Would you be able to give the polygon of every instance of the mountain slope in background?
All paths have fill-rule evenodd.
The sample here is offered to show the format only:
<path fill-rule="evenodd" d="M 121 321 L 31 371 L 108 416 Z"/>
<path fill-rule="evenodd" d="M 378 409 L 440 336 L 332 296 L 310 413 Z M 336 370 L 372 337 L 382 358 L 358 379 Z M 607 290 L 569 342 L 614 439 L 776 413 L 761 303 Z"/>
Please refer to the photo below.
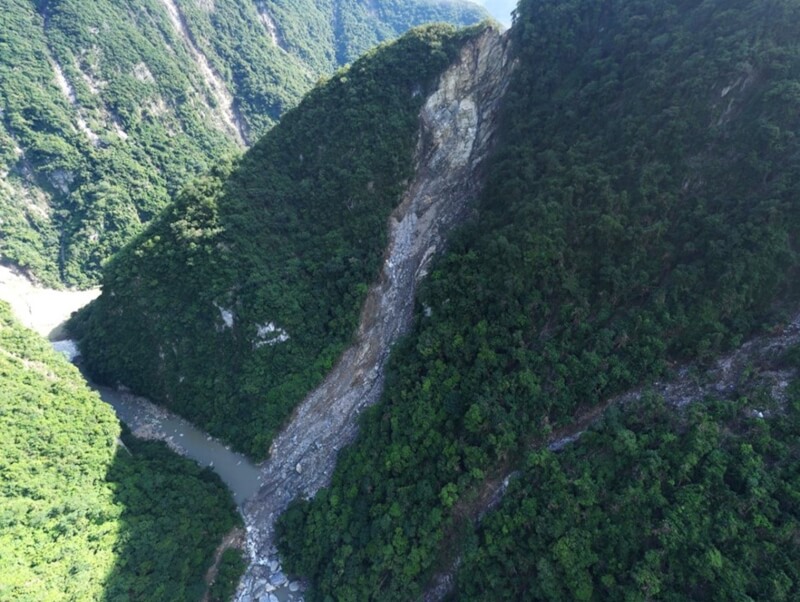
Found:
<path fill-rule="evenodd" d="M 16 324 L 6 303 L 0 302 L 0 525 L 0 599 L 27 602 L 46 600 L 147 600 L 169 602 L 200 599 L 205 588 L 203 577 L 222 535 L 241 522 L 228 492 L 216 474 L 170 452 L 164 444 L 143 441 L 124 435 L 111 407 L 88 389 L 80 372 L 38 335 Z"/>
<path fill-rule="evenodd" d="M 47 284 L 84 285 L 97 282 L 104 261 L 149 222 L 186 181 L 258 138 L 321 77 L 374 45 L 422 22 L 439 20 L 462 24 L 474 23 L 486 15 L 479 7 L 465 2 L 337 0 L 287 3 L 270 0 L 164 0 L 79 2 L 75 0 L 10 0 L 0 18 L 0 221 L 0 261 L 21 267 Z"/>
<path fill-rule="evenodd" d="M 512 22 L 512 13 L 518 3 L 514 0 L 478 0 L 480 4 L 484 6 L 491 15 L 506 26 L 511 26 Z"/>

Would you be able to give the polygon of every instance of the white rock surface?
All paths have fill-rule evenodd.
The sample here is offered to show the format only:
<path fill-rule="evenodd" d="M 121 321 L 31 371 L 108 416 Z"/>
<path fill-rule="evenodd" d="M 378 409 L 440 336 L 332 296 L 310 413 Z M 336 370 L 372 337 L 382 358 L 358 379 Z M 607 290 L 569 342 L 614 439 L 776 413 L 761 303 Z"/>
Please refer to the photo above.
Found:
<path fill-rule="evenodd" d="M 58 332 L 60 325 L 70 317 L 71 313 L 81 308 L 99 295 L 101 289 L 82 290 L 58 290 L 42 288 L 35 285 L 26 278 L 5 266 L 0 266 L 0 298 L 8 302 L 11 306 L 14 313 L 23 325 L 34 330 L 44 337 L 60 338 Z"/>

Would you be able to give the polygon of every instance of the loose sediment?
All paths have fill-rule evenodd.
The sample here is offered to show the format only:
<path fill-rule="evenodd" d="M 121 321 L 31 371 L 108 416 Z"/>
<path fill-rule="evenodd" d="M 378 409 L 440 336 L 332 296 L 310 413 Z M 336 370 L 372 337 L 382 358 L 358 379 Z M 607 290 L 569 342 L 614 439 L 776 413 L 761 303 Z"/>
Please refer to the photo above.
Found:
<path fill-rule="evenodd" d="M 274 544 L 274 521 L 296 496 L 310 497 L 329 482 L 339 450 L 355 438 L 359 412 L 379 399 L 383 386 L 384 370 L 391 347 L 410 326 L 417 283 L 424 277 L 433 256 L 445 245 L 447 234 L 467 217 L 481 188 L 481 167 L 493 144 L 498 105 L 506 89 L 512 67 L 508 57 L 508 39 L 490 28 L 464 46 L 457 61 L 440 78 L 437 90 L 428 98 L 420 115 L 420 133 L 416 156 L 415 178 L 390 218 L 389 242 L 379 281 L 371 287 L 363 309 L 355 344 L 346 351 L 324 382 L 303 401 L 270 449 L 270 459 L 261 465 L 262 489 L 244 508 L 250 564 L 237 593 L 238 602 L 249 602 L 268 597 L 285 579 L 279 565 Z"/>
<path fill-rule="evenodd" d="M 27 277 L 8 267 L 0 265 L 0 298 L 8 302 L 17 318 L 22 324 L 47 338 L 58 338 L 60 328 L 73 312 L 84 306 L 100 294 L 100 288 L 85 290 L 59 290 L 44 288 L 33 284 Z"/>

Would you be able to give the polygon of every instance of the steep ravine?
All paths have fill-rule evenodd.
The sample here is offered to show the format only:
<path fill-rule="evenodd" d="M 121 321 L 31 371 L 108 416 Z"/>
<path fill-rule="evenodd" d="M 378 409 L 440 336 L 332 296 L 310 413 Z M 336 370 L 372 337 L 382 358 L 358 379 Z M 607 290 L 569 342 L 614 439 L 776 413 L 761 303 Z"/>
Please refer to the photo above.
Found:
<path fill-rule="evenodd" d="M 369 291 L 353 346 L 345 352 L 325 381 L 304 400 L 270 449 L 270 458 L 261 467 L 262 486 L 257 496 L 244 506 L 250 564 L 237 593 L 238 602 L 268 599 L 275 586 L 285 583 L 274 548 L 274 520 L 299 495 L 310 497 L 329 482 L 339 449 L 351 442 L 356 433 L 358 413 L 381 397 L 385 366 L 391 346 L 407 331 L 411 321 L 416 285 L 425 275 L 431 258 L 444 244 L 453 226 L 465 219 L 481 187 L 481 166 L 491 148 L 496 128 L 497 107 L 506 88 L 512 66 L 508 56 L 508 39 L 492 29 L 488 31 L 466 44 L 456 62 L 441 77 L 436 91 L 428 98 L 420 115 L 420 132 L 415 164 L 415 177 L 403 199 L 390 218 L 390 238 L 379 280 Z"/>

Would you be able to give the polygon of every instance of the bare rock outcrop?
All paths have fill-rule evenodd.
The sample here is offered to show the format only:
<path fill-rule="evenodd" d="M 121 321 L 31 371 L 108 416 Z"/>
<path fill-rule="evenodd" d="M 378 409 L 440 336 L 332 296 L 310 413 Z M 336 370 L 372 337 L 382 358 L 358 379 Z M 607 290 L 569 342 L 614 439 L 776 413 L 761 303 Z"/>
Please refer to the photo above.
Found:
<path fill-rule="evenodd" d="M 327 379 L 300 404 L 289 424 L 275 440 L 270 451 L 270 459 L 261 466 L 262 489 L 244 508 L 250 565 L 236 595 L 239 602 L 258 600 L 274 591 L 275 576 L 281 574 L 274 546 L 274 521 L 296 496 L 310 497 L 329 482 L 339 450 L 354 439 L 359 412 L 379 399 L 383 385 L 385 364 L 392 346 L 411 324 L 416 286 L 425 275 L 432 257 L 444 246 L 449 231 L 467 217 L 481 188 L 482 165 L 492 146 L 497 124 L 498 107 L 507 86 L 512 65 L 508 52 L 508 39 L 491 28 L 465 44 L 456 62 L 441 76 L 436 90 L 426 101 L 421 114 L 414 180 L 390 218 L 390 235 L 380 278 L 370 289 L 362 312 L 355 344 L 345 352 Z"/>
<path fill-rule="evenodd" d="M 162 0 L 168 16 L 178 36 L 183 40 L 207 86 L 216 109 L 209 104 L 209 109 L 215 117 L 216 122 L 222 130 L 229 134 L 241 147 L 248 144 L 247 134 L 233 98 L 225 83 L 213 67 L 192 36 L 178 5 L 174 0 Z"/>

